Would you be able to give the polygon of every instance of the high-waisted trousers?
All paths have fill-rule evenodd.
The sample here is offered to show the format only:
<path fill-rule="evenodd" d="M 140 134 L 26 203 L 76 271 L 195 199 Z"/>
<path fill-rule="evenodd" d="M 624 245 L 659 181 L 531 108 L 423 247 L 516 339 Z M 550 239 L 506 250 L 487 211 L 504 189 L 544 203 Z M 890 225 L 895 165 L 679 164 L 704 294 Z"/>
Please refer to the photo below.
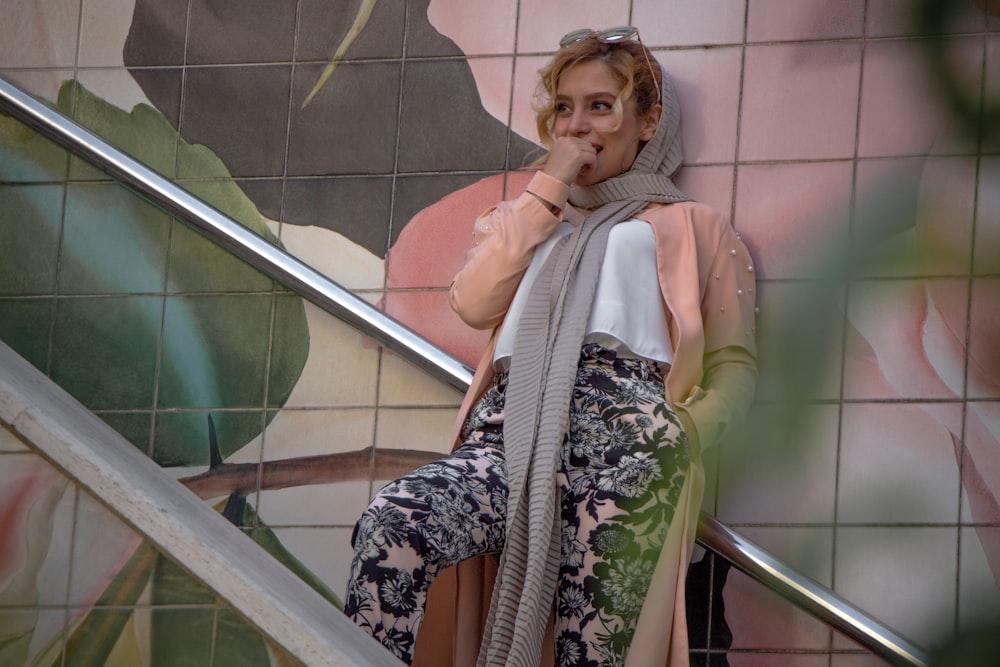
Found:
<path fill-rule="evenodd" d="M 666 404 L 661 370 L 654 362 L 626 357 L 594 344 L 586 344 L 582 351 L 570 411 L 570 420 L 555 484 L 560 491 L 561 561 L 554 609 L 556 665 L 598 667 L 623 664 L 689 465 L 688 439 L 673 410 Z M 508 486 L 503 444 L 503 417 L 506 374 L 502 372 L 470 413 L 462 432 L 463 443 L 449 455 L 382 487 L 358 521 L 352 538 L 354 551 L 344 613 L 403 661 L 410 664 L 429 585 L 441 570 L 473 556 L 503 552 Z"/>

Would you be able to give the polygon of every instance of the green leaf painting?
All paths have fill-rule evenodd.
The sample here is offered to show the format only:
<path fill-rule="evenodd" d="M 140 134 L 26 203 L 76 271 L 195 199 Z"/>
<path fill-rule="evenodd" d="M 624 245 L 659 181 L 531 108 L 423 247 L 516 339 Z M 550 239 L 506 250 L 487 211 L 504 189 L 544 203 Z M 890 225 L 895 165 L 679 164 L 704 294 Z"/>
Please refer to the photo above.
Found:
<path fill-rule="evenodd" d="M 323 597 L 339 609 L 343 609 L 343 603 L 339 596 L 321 579 L 284 547 L 272 530 L 259 522 L 252 507 L 247 505 L 244 510 L 244 522 L 248 525 L 252 525 L 257 520 L 257 525 L 254 531 L 253 539 L 270 554 L 305 582 Z"/>
<path fill-rule="evenodd" d="M 303 368 L 308 350 L 309 335 L 302 301 L 209 240 L 10 117 L 0 115 L 0 311 L 3 338 L 91 409 L 108 412 L 113 426 L 122 414 L 157 414 L 155 427 L 123 434 L 163 465 L 182 466 L 206 464 L 204 416 L 211 409 L 223 423 L 219 444 L 223 456 L 230 455 L 257 436 L 287 399 Z M 97 97 L 75 81 L 63 83 L 55 107 L 117 147 L 167 176 L 184 175 L 181 185 L 273 243 L 279 244 L 250 200 L 235 183 L 222 161 L 208 147 L 186 143 L 157 109 L 141 104 L 127 112 Z"/>
<path fill-rule="evenodd" d="M 132 616 L 132 606 L 136 604 L 143 590 L 147 586 L 150 575 L 159 557 L 156 551 L 143 542 L 95 604 L 95 608 L 88 613 L 67 638 L 65 662 L 66 667 L 99 667 L 106 664 L 109 657 Z"/>

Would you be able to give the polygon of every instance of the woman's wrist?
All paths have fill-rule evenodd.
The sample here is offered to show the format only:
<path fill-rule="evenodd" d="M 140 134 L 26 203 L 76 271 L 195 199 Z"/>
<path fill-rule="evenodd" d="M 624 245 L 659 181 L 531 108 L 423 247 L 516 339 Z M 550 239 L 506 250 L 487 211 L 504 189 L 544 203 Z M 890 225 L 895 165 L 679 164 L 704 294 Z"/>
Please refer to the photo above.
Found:
<path fill-rule="evenodd" d="M 556 217 L 559 217 L 562 211 L 562 207 L 552 203 L 548 201 L 539 195 L 533 192 L 528 192 L 533 196 Z"/>
<path fill-rule="evenodd" d="M 540 170 L 533 177 L 525 190 L 533 196 L 556 217 L 560 215 L 566 203 L 569 193 L 569 186 L 560 180 Z"/>

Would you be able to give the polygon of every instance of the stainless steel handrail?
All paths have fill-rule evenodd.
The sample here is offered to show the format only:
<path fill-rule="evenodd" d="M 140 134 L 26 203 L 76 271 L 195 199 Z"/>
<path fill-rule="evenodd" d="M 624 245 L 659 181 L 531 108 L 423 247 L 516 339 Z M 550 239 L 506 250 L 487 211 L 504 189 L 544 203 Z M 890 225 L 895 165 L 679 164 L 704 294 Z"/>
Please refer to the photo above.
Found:
<path fill-rule="evenodd" d="M 929 658 L 922 649 L 817 582 L 791 568 L 760 547 L 707 514 L 701 513 L 698 529 L 698 541 L 704 546 L 732 563 L 734 567 L 760 582 L 798 607 L 861 645 L 873 654 L 895 665 L 929 665 Z"/>
<path fill-rule="evenodd" d="M 226 215 L 19 88 L 0 78 L 0 108 L 127 186 L 156 205 L 190 225 L 259 270 L 446 383 L 463 391 L 471 384 L 471 369 L 394 319 Z M 927 667 L 929 659 L 923 650 L 818 583 L 801 574 L 703 512 L 699 525 L 698 541 L 814 617 L 845 635 L 872 653 L 898 666 Z"/>

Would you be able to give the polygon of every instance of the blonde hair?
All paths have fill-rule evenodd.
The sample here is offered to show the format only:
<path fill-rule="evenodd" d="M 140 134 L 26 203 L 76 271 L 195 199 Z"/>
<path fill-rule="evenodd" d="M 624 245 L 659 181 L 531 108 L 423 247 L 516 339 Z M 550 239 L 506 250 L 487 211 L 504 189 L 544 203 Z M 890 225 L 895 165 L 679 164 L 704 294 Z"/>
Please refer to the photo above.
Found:
<path fill-rule="evenodd" d="M 634 96 L 638 117 L 644 117 L 658 102 L 661 75 L 658 67 L 650 68 L 650 63 L 656 63 L 651 53 L 642 44 L 631 40 L 609 44 L 601 42 L 596 34 L 566 46 L 557 51 L 548 65 L 539 71 L 540 79 L 535 95 L 533 107 L 536 113 L 536 126 L 542 144 L 547 148 L 551 147 L 553 139 L 552 130 L 557 110 L 555 100 L 561 75 L 572 66 L 589 61 L 598 61 L 607 65 L 615 78 L 623 85 L 612 108 L 620 124 L 623 119 L 625 102 Z"/>

